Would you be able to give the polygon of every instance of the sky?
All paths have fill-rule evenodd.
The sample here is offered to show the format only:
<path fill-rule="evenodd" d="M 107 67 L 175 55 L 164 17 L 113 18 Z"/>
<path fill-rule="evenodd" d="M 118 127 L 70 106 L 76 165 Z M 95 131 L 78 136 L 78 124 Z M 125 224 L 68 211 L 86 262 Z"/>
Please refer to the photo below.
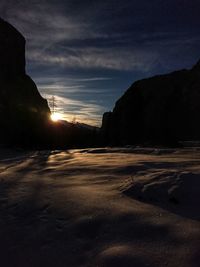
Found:
<path fill-rule="evenodd" d="M 64 118 L 70 121 L 74 120 L 100 126 L 103 113 L 112 110 L 116 101 L 129 87 L 136 80 L 185 68 L 191 68 L 200 58 L 200 0 L 194 0 L 131 0 L 64 0 L 21 0 L 0 0 L 0 16 L 8 21 L 20 31 L 26 39 L 26 64 L 27 72 L 36 83 L 41 94 L 48 99 L 55 95 L 58 112 L 62 113 Z"/>

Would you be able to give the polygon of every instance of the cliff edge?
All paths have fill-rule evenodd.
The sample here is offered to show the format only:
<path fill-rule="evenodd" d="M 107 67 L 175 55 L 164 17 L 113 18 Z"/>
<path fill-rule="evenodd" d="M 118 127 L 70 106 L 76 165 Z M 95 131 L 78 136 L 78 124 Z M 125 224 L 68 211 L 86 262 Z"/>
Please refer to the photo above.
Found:
<path fill-rule="evenodd" d="M 189 140 L 200 140 L 200 61 L 192 69 L 176 71 L 169 74 L 157 76 L 135 82 L 116 103 L 112 112 L 105 113 L 103 117 L 102 128 L 104 139 L 107 144 L 118 145 L 147 144 L 157 144 L 172 145 L 176 144 L 180 141 Z"/>
<path fill-rule="evenodd" d="M 25 65 L 25 38 L 14 27 L 4 20 L 0 19 L 0 120 L 1 130 L 0 135 L 1 139 L 1 143 L 25 143 L 29 144 L 34 143 L 38 143 L 43 137 L 50 114 L 50 110 L 46 101 L 40 94 L 33 80 L 26 74 Z"/>

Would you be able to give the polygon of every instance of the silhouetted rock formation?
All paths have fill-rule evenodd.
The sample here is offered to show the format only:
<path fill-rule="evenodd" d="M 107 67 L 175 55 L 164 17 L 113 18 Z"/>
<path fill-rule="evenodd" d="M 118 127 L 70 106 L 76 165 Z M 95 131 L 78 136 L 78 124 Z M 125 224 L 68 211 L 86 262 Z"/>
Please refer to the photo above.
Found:
<path fill-rule="evenodd" d="M 76 147 L 93 146 L 97 141 L 97 128 L 78 123 L 75 124 L 64 121 L 60 121 L 54 124 L 50 119 L 50 110 L 46 100 L 42 98 L 35 84 L 30 77 L 26 75 L 25 66 L 25 39 L 13 26 L 1 19 L 0 20 L 0 124 L 1 128 L 0 135 L 0 144 L 11 144 L 36 148 L 55 148 Z"/>
<path fill-rule="evenodd" d="M 164 144 L 174 145 L 181 140 L 200 140 L 200 61 L 190 70 L 181 70 L 166 75 L 162 75 L 138 81 L 133 84 L 117 102 L 112 112 L 103 114 L 102 131 L 107 143 L 115 145 L 135 144 L 139 143 Z"/>
<path fill-rule="evenodd" d="M 46 100 L 41 97 L 35 84 L 30 77 L 26 75 L 25 68 L 25 38 L 12 26 L 0 18 L 0 120 L 1 130 L 0 134 L 1 138 L 1 143 L 36 143 L 42 139 L 50 113 L 50 111 Z"/>

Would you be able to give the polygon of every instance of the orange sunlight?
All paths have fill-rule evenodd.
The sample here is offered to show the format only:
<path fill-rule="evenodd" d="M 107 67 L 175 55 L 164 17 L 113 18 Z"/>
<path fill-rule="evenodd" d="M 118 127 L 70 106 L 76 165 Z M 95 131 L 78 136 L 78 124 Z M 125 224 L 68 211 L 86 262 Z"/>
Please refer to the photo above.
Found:
<path fill-rule="evenodd" d="M 52 113 L 50 116 L 51 120 L 54 122 L 56 122 L 63 119 L 62 114 L 58 113 L 54 112 L 56 113 Z"/>

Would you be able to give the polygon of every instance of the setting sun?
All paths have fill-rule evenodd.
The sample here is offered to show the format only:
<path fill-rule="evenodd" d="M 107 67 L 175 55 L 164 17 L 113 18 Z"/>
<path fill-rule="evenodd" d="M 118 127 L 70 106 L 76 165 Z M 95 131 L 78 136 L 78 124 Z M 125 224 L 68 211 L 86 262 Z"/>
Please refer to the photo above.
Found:
<path fill-rule="evenodd" d="M 50 117 L 52 121 L 56 122 L 57 121 L 61 120 L 62 119 L 62 115 L 59 113 L 52 113 Z"/>

